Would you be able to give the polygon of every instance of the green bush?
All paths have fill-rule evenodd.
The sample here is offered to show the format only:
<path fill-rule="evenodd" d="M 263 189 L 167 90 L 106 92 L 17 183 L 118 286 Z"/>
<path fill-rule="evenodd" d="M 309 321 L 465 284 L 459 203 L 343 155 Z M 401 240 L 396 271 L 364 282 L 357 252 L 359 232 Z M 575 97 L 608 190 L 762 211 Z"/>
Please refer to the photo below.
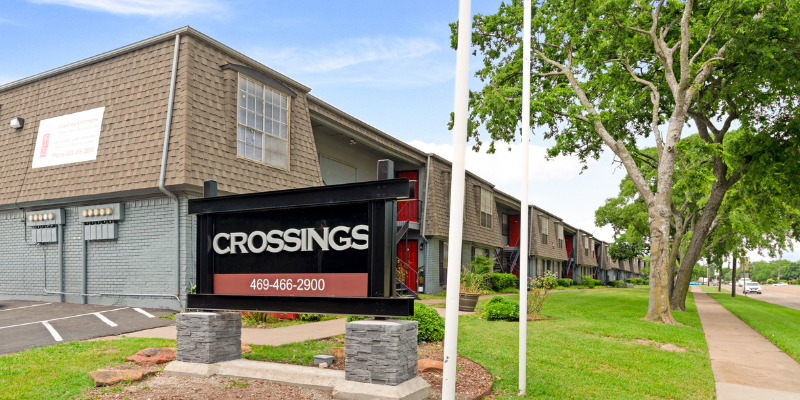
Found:
<path fill-rule="evenodd" d="M 596 280 L 592 278 L 592 275 L 585 275 L 582 283 L 585 287 L 590 288 L 594 288 L 596 285 Z"/>
<path fill-rule="evenodd" d="M 303 321 L 308 321 L 313 322 L 320 321 L 322 317 L 322 315 L 318 314 L 300 314 L 299 318 Z"/>
<path fill-rule="evenodd" d="M 475 256 L 475 258 L 470 264 L 470 272 L 481 274 L 487 274 L 491 272 L 496 262 L 494 258 L 487 257 L 483 256 Z"/>
<path fill-rule="evenodd" d="M 519 288 L 515 287 L 509 287 L 499 291 L 499 293 L 503 294 L 518 293 L 519 293 Z"/>
<path fill-rule="evenodd" d="M 643 284 L 644 280 L 641 278 L 635 278 L 634 281 L 634 283 L 639 285 Z"/>
<path fill-rule="evenodd" d="M 484 308 L 482 315 L 486 320 L 493 321 L 501 320 L 508 321 L 519 321 L 520 315 L 520 307 L 518 303 L 503 296 L 496 296 L 489 300 L 489 301 Z"/>
<path fill-rule="evenodd" d="M 615 288 L 618 287 L 618 281 L 608 281 L 607 284 L 608 288 L 609 287 Z"/>
<path fill-rule="evenodd" d="M 562 279 L 557 279 L 557 285 L 563 287 L 568 287 L 572 286 L 573 282 L 573 280 L 568 278 L 560 278 Z"/>
<path fill-rule="evenodd" d="M 444 336 L 444 320 L 434 308 L 419 302 L 414 302 L 414 316 L 405 318 L 392 318 L 394 319 L 418 321 L 418 342 L 437 342 L 443 340 Z M 363 316 L 348 316 L 347 322 L 362 320 L 368 318 Z"/>
<path fill-rule="evenodd" d="M 489 275 L 489 279 L 491 283 L 491 289 L 499 292 L 503 290 L 503 289 L 516 287 L 516 276 L 512 274 L 502 273 L 493 273 Z"/>
<path fill-rule="evenodd" d="M 771 284 L 775 283 L 775 280 L 771 278 L 769 278 L 766 280 L 766 284 Z"/>

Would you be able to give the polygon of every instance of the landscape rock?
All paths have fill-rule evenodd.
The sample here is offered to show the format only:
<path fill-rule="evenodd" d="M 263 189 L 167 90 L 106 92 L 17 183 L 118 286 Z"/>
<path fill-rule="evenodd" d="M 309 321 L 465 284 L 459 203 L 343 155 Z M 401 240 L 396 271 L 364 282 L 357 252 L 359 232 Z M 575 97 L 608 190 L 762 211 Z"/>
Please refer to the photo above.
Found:
<path fill-rule="evenodd" d="M 242 343 L 241 346 L 241 353 L 244 354 L 250 353 L 253 352 L 252 348 L 248 345 L 244 343 Z"/>
<path fill-rule="evenodd" d="M 333 346 L 332 351 L 334 358 L 334 359 L 339 360 L 343 359 L 346 357 L 345 352 L 345 347 L 341 346 L 343 347 L 334 347 Z"/>
<path fill-rule="evenodd" d="M 418 372 L 443 372 L 443 362 L 430 359 L 420 359 L 418 362 Z"/>
<path fill-rule="evenodd" d="M 125 381 L 139 381 L 150 375 L 154 374 L 157 370 L 149 369 L 98 369 L 100 370 L 89 372 L 88 374 L 94 381 L 96 386 L 107 386 L 116 384 Z"/>
<path fill-rule="evenodd" d="M 138 352 L 134 355 L 127 358 L 128 361 L 131 361 L 141 366 L 148 365 L 162 364 L 167 363 L 176 359 L 176 353 L 174 348 L 148 348 Z"/>

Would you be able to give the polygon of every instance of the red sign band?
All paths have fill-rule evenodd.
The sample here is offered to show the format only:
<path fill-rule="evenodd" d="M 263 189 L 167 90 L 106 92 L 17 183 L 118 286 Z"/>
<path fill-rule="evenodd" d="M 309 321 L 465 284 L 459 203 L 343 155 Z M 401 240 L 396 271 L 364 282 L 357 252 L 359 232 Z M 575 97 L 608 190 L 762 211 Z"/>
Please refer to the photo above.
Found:
<path fill-rule="evenodd" d="M 367 297 L 368 273 L 312 273 L 310 274 L 214 274 L 213 282 L 214 294 L 256 295 L 334 297 Z"/>

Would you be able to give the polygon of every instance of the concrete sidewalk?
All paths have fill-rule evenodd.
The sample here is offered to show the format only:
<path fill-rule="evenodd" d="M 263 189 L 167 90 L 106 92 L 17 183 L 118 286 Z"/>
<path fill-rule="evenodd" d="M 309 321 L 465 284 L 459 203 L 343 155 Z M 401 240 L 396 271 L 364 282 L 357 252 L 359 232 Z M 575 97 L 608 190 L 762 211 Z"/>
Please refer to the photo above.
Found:
<path fill-rule="evenodd" d="M 697 287 L 691 287 L 707 342 L 716 384 L 717 400 L 732 400 L 756 398 L 782 400 L 800 400 L 800 365 L 770 342 L 711 298 Z"/>
<path fill-rule="evenodd" d="M 346 320 L 343 318 L 331 320 L 302 324 L 278 328 L 266 329 L 242 328 L 242 342 L 247 344 L 256 345 L 271 345 L 276 346 L 291 343 L 314 339 L 322 339 L 327 338 L 345 333 L 345 328 Z M 176 326 L 171 326 L 145 330 L 127 334 L 124 336 L 134 337 L 176 339 Z M 99 339 L 109 339 L 115 337 L 107 337 Z"/>

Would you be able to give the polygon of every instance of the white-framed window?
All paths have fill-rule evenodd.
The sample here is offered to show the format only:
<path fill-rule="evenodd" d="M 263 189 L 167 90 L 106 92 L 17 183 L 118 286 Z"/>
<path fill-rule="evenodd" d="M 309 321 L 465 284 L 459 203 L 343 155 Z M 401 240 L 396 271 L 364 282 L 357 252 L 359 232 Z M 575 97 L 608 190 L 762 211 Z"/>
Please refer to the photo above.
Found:
<path fill-rule="evenodd" d="M 289 163 L 289 115 L 290 103 L 289 96 L 262 84 L 244 75 L 239 74 L 238 104 L 237 151 L 238 156 L 279 168 L 288 169 Z"/>
<path fill-rule="evenodd" d="M 549 231 L 549 219 L 545 217 L 541 217 L 541 236 L 542 244 L 547 244 L 547 242 Z"/>
<path fill-rule="evenodd" d="M 557 230 L 558 248 L 563 248 L 564 240 L 564 232 L 563 225 L 559 224 L 557 226 Z"/>
<path fill-rule="evenodd" d="M 492 203 L 493 197 L 493 193 L 485 188 L 481 188 L 481 197 L 480 212 L 481 216 L 480 226 L 488 228 L 492 228 L 492 223 L 493 207 Z"/>
<path fill-rule="evenodd" d="M 585 256 L 588 256 L 589 254 L 589 240 L 588 236 L 584 236 L 584 244 Z"/>

